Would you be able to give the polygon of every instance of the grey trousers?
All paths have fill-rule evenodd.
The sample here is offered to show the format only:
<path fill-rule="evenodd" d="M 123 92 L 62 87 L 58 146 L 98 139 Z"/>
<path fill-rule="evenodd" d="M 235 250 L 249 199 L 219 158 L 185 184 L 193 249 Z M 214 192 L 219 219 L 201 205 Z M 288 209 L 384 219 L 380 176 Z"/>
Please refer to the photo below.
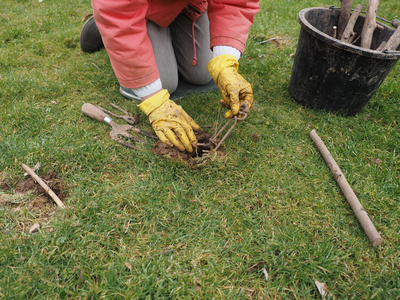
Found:
<path fill-rule="evenodd" d="M 191 65 L 194 56 L 192 30 L 192 21 L 185 15 L 182 12 L 167 28 L 163 28 L 148 20 L 147 26 L 147 30 L 152 43 L 157 65 L 160 73 L 160 77 L 163 88 L 168 90 L 171 94 L 177 89 L 179 78 L 193 85 L 204 85 L 210 82 L 211 77 L 207 70 L 207 64 L 212 57 L 212 52 L 210 49 L 209 23 L 207 13 L 203 14 L 195 23 L 194 27 L 195 33 L 194 37 L 196 50 L 197 61 L 195 66 Z"/>

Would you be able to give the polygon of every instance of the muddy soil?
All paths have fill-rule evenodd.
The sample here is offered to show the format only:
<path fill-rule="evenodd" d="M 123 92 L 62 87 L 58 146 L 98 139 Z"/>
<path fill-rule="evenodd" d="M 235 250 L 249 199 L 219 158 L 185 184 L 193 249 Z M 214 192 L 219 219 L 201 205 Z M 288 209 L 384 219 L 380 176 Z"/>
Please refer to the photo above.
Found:
<path fill-rule="evenodd" d="M 41 208 L 45 206 L 52 205 L 56 205 L 51 197 L 46 193 L 44 189 L 29 176 L 28 176 L 18 182 L 13 189 L 9 183 L 5 182 L 0 182 L 0 188 L 4 191 L 11 191 L 15 194 L 25 194 L 32 193 L 36 197 L 27 205 L 31 208 Z M 60 199 L 60 200 L 64 202 L 68 195 L 65 186 L 59 178 L 58 180 L 58 171 L 51 171 L 44 175 L 38 174 L 41 178 L 53 191 Z"/>
<path fill-rule="evenodd" d="M 57 210 L 57 205 L 38 183 L 37 183 L 29 176 L 24 177 L 16 182 L 8 178 L 5 173 L 0 170 L 0 206 L 5 215 L 10 215 L 6 224 L 0 224 L 0 229 L 17 236 L 19 232 L 25 232 L 34 233 L 40 230 L 52 231 L 54 229 L 49 225 L 49 221 Z M 53 191 L 65 204 L 68 196 L 66 185 L 59 179 L 57 171 L 51 171 L 46 174 L 36 171 L 36 173 Z"/>
<path fill-rule="evenodd" d="M 172 160 L 178 160 L 186 162 L 189 166 L 196 166 L 199 162 L 199 158 L 208 153 L 211 147 L 207 146 L 198 146 L 196 150 L 191 153 L 179 151 L 178 149 L 170 147 L 164 143 L 158 140 L 152 150 L 152 152 L 156 154 L 161 157 L 167 157 Z M 195 132 L 196 137 L 198 141 L 198 143 L 203 144 L 209 144 L 210 142 L 209 140 L 211 136 L 208 132 L 199 131 L 201 132 Z"/>

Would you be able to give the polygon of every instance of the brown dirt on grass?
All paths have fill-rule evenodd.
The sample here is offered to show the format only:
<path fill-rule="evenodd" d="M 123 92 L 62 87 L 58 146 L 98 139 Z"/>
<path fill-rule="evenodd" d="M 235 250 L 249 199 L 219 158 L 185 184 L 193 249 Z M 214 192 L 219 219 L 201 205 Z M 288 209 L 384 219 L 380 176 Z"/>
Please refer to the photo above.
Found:
<path fill-rule="evenodd" d="M 199 162 L 198 158 L 202 157 L 205 154 L 211 149 L 207 146 L 198 146 L 196 150 L 191 153 L 179 151 L 178 149 L 169 147 L 169 146 L 159 140 L 158 140 L 152 150 L 152 152 L 156 154 L 160 157 L 167 157 L 172 160 L 182 161 L 186 162 L 190 166 L 196 166 Z M 206 132 L 200 131 L 195 133 L 198 143 L 205 144 L 209 144 L 211 135 Z"/>
<path fill-rule="evenodd" d="M 11 199 L 13 195 L 22 195 L 33 194 L 33 200 L 28 204 L 29 208 L 41 208 L 48 205 L 55 205 L 54 201 L 45 191 L 42 187 L 29 176 L 25 178 L 17 182 L 13 190 L 11 183 L 10 185 L 6 180 L 1 180 L 0 184 L 1 189 L 8 192 Z M 41 179 L 47 184 L 60 199 L 60 200 L 64 202 L 68 195 L 64 184 L 58 177 L 58 171 L 51 171 L 44 175 L 38 174 Z M 1 201 L 6 203 L 8 201 Z M 12 190 L 12 194 L 10 193 Z"/>
<path fill-rule="evenodd" d="M 43 230 L 53 230 L 48 225 L 50 218 L 56 211 L 57 205 L 54 201 L 44 190 L 44 189 L 29 176 L 23 178 L 17 181 L 13 181 L 6 176 L 5 172 L 0 171 L 0 206 L 3 213 L 8 216 L 7 224 L 0 224 L 0 229 L 15 234 L 27 231 L 31 233 L 37 232 L 37 229 L 32 229 L 34 225 L 39 227 Z M 68 195 L 66 186 L 58 177 L 58 171 L 51 171 L 44 175 L 39 172 L 35 172 L 43 180 L 64 203 Z"/>

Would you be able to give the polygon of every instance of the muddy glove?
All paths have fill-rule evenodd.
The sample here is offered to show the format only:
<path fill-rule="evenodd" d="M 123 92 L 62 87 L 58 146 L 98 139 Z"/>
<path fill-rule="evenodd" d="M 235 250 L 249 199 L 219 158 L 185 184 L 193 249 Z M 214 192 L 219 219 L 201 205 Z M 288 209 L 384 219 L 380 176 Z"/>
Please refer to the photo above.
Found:
<path fill-rule="evenodd" d="M 221 91 L 223 98 L 219 101 L 222 105 L 230 110 L 224 116 L 228 119 L 235 115 L 242 117 L 239 113 L 241 106 L 246 105 L 249 110 L 253 102 L 253 94 L 251 85 L 237 72 L 239 64 L 235 56 L 233 55 L 224 54 L 215 57 L 208 63 L 207 68 L 209 72 Z"/>
<path fill-rule="evenodd" d="M 187 113 L 182 108 L 170 99 L 170 95 L 167 90 L 163 90 L 142 102 L 142 103 L 137 106 L 149 117 L 149 120 L 152 125 L 153 129 L 161 141 L 171 147 L 174 146 L 181 151 L 193 152 L 193 148 L 198 144 L 193 130 L 198 131 L 201 129 Z"/>

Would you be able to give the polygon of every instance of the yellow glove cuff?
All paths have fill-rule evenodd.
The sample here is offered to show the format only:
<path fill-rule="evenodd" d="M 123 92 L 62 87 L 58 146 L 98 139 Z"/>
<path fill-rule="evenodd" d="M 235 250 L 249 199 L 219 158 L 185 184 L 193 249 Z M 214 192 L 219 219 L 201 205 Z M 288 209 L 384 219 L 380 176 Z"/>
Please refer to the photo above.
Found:
<path fill-rule="evenodd" d="M 236 71 L 238 70 L 239 64 L 235 56 L 234 55 L 226 54 L 222 54 L 224 55 L 219 55 L 209 61 L 207 68 L 208 71 L 216 83 L 218 84 L 217 80 L 219 74 L 224 68 L 229 67 L 235 67 Z"/>
<path fill-rule="evenodd" d="M 156 109 L 162 105 L 164 103 L 169 100 L 170 96 L 168 90 L 164 89 L 151 97 L 147 99 L 137 106 L 148 116 Z"/>

